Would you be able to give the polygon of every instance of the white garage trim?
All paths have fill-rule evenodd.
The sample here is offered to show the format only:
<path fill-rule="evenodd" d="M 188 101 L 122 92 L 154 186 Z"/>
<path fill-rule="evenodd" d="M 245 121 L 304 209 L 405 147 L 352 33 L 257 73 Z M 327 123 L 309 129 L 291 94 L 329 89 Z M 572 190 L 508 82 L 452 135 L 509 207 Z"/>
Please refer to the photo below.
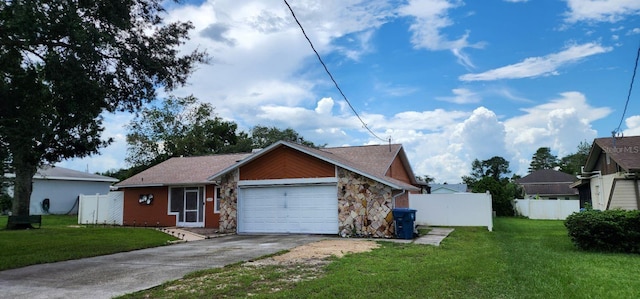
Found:
<path fill-rule="evenodd" d="M 238 208 L 237 212 L 238 220 L 238 233 L 299 233 L 322 234 L 338 234 L 338 211 L 337 188 L 336 184 L 326 185 L 317 185 L 300 185 L 249 187 L 240 188 L 238 196 Z"/>
<path fill-rule="evenodd" d="M 325 177 L 323 178 L 313 178 L 291 179 L 280 179 L 258 180 L 243 180 L 238 182 L 238 186 L 263 186 L 286 185 L 292 185 L 315 184 L 335 184 L 339 180 L 335 177 Z"/>

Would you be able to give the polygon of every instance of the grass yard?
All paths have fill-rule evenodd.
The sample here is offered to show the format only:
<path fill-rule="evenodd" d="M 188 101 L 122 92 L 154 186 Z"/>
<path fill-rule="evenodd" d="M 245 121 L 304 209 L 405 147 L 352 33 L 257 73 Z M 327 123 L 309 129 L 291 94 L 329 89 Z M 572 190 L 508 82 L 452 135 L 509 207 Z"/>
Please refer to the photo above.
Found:
<path fill-rule="evenodd" d="M 166 244 L 174 238 L 156 230 L 139 228 L 90 226 L 77 226 L 77 216 L 46 215 L 42 217 L 42 228 L 26 230 L 6 230 L 7 216 L 0 216 L 0 270 L 23 267 L 30 265 L 82 258 L 159 246 Z"/>
<path fill-rule="evenodd" d="M 126 296 L 128 298 L 210 298 L 233 297 L 278 298 L 636 298 L 640 292 L 640 256 L 634 255 L 580 252 L 570 242 L 562 221 L 544 221 L 510 218 L 497 218 L 494 224 L 494 233 L 482 228 L 458 228 L 438 247 L 431 246 L 382 242 L 383 246 L 371 252 L 348 255 L 316 269 L 308 265 L 269 266 L 256 268 L 241 264 L 194 273 L 181 280 L 170 282 L 158 287 Z"/>

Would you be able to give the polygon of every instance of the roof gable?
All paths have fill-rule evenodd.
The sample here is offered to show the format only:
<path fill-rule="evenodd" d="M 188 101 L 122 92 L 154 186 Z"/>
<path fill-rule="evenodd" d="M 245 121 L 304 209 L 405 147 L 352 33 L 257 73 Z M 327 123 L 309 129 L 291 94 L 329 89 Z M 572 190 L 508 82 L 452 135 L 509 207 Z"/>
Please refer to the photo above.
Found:
<path fill-rule="evenodd" d="M 252 154 L 242 153 L 240 154 L 228 154 L 190 157 L 174 157 L 137 174 L 117 184 L 116 187 L 131 187 L 154 186 L 196 184 L 210 183 L 207 178 L 212 174 L 218 172 L 235 164 L 239 161 Z"/>
<path fill-rule="evenodd" d="M 630 136 L 628 137 L 616 137 L 596 138 L 593 143 L 592 147 L 584 167 L 584 171 L 589 172 L 595 170 L 598 160 L 603 152 L 609 155 L 610 158 L 624 170 L 630 172 L 640 172 L 640 136 Z"/>
<path fill-rule="evenodd" d="M 431 187 L 431 192 L 433 193 L 439 190 L 447 190 L 455 192 L 467 192 L 467 185 L 465 184 L 432 184 L 428 185 Z"/>
<path fill-rule="evenodd" d="M 414 186 L 384 175 L 395 158 L 398 154 L 404 162 L 407 160 L 401 145 L 398 144 L 327 148 L 317 149 L 285 141 L 279 141 L 247 158 L 237 164 L 231 166 L 209 177 L 210 180 L 215 180 L 227 173 L 252 161 L 257 159 L 280 146 L 286 146 L 348 170 L 380 182 L 397 189 L 414 190 L 419 189 Z M 411 174 L 413 179 L 411 183 L 415 183 L 415 179 L 409 165 L 407 169 Z"/>

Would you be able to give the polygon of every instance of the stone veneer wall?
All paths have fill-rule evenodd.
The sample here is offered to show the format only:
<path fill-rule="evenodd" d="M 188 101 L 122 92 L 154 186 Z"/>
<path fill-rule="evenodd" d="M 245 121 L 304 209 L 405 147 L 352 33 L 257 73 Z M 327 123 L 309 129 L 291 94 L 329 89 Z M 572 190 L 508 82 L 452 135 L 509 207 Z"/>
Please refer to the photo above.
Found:
<path fill-rule="evenodd" d="M 221 179 L 220 186 L 220 192 L 221 196 L 220 203 L 220 222 L 219 229 L 221 233 L 235 233 L 237 226 L 237 201 L 238 195 L 237 195 L 239 175 L 238 169 L 226 175 Z"/>
<path fill-rule="evenodd" d="M 394 237 L 394 225 L 392 211 L 392 191 L 390 187 L 370 179 L 344 169 L 338 167 L 338 206 L 339 234 L 343 237 L 369 237 L 390 238 Z"/>

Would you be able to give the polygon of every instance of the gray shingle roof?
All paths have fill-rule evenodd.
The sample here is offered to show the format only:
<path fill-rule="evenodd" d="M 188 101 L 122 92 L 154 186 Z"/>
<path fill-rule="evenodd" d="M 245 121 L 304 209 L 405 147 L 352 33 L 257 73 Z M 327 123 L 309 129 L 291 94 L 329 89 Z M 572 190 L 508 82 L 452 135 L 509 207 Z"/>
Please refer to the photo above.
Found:
<path fill-rule="evenodd" d="M 535 171 L 520 179 L 516 180 L 516 183 L 521 185 L 524 189 L 526 194 L 531 195 L 551 196 L 570 195 L 577 195 L 579 190 L 569 187 L 572 183 L 578 180 L 575 176 L 551 169 L 541 170 Z"/>
<path fill-rule="evenodd" d="M 640 136 L 628 136 L 630 137 L 615 138 L 611 137 L 597 138 L 593 141 L 596 146 L 593 145 L 585 166 L 585 171 L 591 171 L 594 169 L 596 161 L 602 151 L 607 152 L 612 160 L 625 170 L 631 172 L 636 172 L 640 171 Z"/>
<path fill-rule="evenodd" d="M 552 183 L 567 182 L 571 183 L 575 182 L 578 178 L 573 175 L 558 171 L 550 169 L 546 169 L 542 170 L 538 170 L 531 173 L 515 181 L 520 184 L 535 183 Z"/>
<path fill-rule="evenodd" d="M 39 168 L 33 178 L 35 179 L 58 180 L 88 181 L 101 182 L 118 182 L 118 179 L 110 177 L 86 172 L 78 171 L 61 167 L 47 165 Z"/>
<path fill-rule="evenodd" d="M 150 168 L 127 179 L 117 184 L 116 187 L 131 187 L 192 184 L 209 183 L 207 179 L 211 174 L 216 173 L 235 164 L 239 161 L 252 154 L 242 153 L 240 154 L 229 154 L 191 157 L 175 157 Z"/>

